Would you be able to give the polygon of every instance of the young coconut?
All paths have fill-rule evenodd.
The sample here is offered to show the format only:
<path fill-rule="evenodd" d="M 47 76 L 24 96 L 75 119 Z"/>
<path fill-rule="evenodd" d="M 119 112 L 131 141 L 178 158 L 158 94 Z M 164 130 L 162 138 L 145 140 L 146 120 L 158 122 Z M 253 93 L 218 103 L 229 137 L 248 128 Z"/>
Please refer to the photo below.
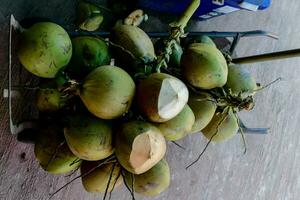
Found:
<path fill-rule="evenodd" d="M 56 112 L 63 108 L 66 104 L 66 99 L 63 98 L 63 94 L 57 89 L 53 88 L 42 88 L 38 90 L 36 97 L 36 103 L 37 107 L 40 112 Z"/>
<path fill-rule="evenodd" d="M 108 65 L 110 62 L 110 55 L 109 51 L 108 46 L 104 41 L 100 39 L 95 37 L 85 36 L 80 36 L 82 37 L 77 37 L 73 39 L 72 38 L 73 51 L 73 55 L 69 65 L 67 69 L 71 74 L 76 76 L 77 77 L 82 78 L 84 77 L 93 70 L 98 67 L 104 65 Z"/>
<path fill-rule="evenodd" d="M 72 152 L 77 156 L 82 159 L 91 161 L 100 160 L 108 157 L 113 154 L 114 150 L 112 144 L 112 127 L 109 122 L 90 116 L 78 115 L 76 116 L 69 116 L 66 120 L 66 125 L 64 129 L 64 134 L 68 145 Z"/>
<path fill-rule="evenodd" d="M 229 139 L 233 137 L 238 131 L 239 127 L 238 120 L 232 109 L 233 108 L 227 107 L 222 111 L 224 112 L 216 112 L 213 118 L 210 122 L 202 131 L 203 135 L 208 139 L 214 142 L 221 142 Z"/>
<path fill-rule="evenodd" d="M 228 70 L 227 63 L 222 53 L 218 49 L 211 45 L 202 43 L 192 43 L 186 50 L 183 55 L 181 59 L 181 63 L 183 75 L 186 80 L 192 85 L 198 88 L 205 89 L 212 89 L 217 87 L 221 87 L 225 85 L 227 80 Z"/>
<path fill-rule="evenodd" d="M 67 32 L 60 26 L 56 24 L 49 22 L 41 22 L 35 24 L 28 29 L 23 32 L 20 37 L 20 44 L 18 48 L 18 57 L 22 65 L 30 72 L 37 76 L 45 78 L 54 78 L 61 69 L 68 64 L 71 58 L 72 52 L 72 44 L 69 36 Z"/>
<path fill-rule="evenodd" d="M 87 192 L 96 193 L 105 193 L 107 187 L 107 192 L 111 192 L 116 187 L 120 186 L 123 181 L 123 179 L 121 175 L 121 166 L 117 163 L 110 163 L 104 164 L 101 166 L 97 167 L 99 164 L 99 162 L 83 162 L 81 166 L 82 183 L 84 187 Z"/>
<path fill-rule="evenodd" d="M 84 80 L 82 84 L 77 91 L 81 99 L 89 111 L 96 116 L 102 119 L 113 119 L 119 117 L 128 111 L 131 105 L 135 92 L 135 83 L 127 72 L 122 69 L 118 67 L 106 65 L 97 68 L 91 72 L 89 74 Z"/>
<path fill-rule="evenodd" d="M 113 44 L 116 55 L 116 57 L 120 59 L 124 62 L 126 61 L 130 63 L 137 59 L 142 61 L 147 64 L 151 62 L 156 58 L 154 50 L 154 47 L 152 42 L 148 35 L 141 29 L 135 26 L 129 25 L 117 24 L 113 29 L 111 33 L 111 40 Z"/>
<path fill-rule="evenodd" d="M 231 91 L 231 95 L 236 96 L 242 95 L 240 96 L 243 98 L 245 98 L 249 96 L 253 96 L 258 88 L 257 84 L 254 78 L 245 68 L 238 65 L 230 64 L 228 67 L 228 78 L 227 82 L 225 86 Z"/>
<path fill-rule="evenodd" d="M 118 160 L 122 166 L 128 171 L 135 174 L 139 174 L 143 173 L 147 171 L 160 161 L 164 157 L 166 150 L 166 142 L 163 136 L 159 130 L 154 126 L 146 122 L 137 121 L 133 121 L 128 123 L 123 124 L 119 130 L 116 136 L 115 145 L 115 153 Z"/>
<path fill-rule="evenodd" d="M 195 116 L 195 123 L 194 123 L 192 128 L 191 133 L 195 133 L 199 132 L 205 127 L 206 127 L 213 117 L 217 108 L 216 104 L 208 93 L 202 92 L 204 93 L 198 94 L 192 93 L 189 99 L 188 104 L 192 110 Z"/>
<path fill-rule="evenodd" d="M 130 186 L 129 187 L 133 184 L 133 188 L 136 193 L 146 196 L 154 196 L 158 195 L 164 191 L 169 187 L 170 181 L 170 171 L 169 166 L 166 160 L 164 159 L 163 159 L 159 162 L 147 172 L 138 175 L 129 173 L 130 172 L 125 172 L 125 178 L 126 184 Z"/>
<path fill-rule="evenodd" d="M 103 21 L 103 16 L 101 13 L 101 9 L 95 5 L 90 3 L 85 2 L 81 2 L 78 4 L 77 11 L 77 18 L 76 20 L 77 24 L 81 30 L 90 31 L 94 31 L 98 29 Z"/>
<path fill-rule="evenodd" d="M 71 152 L 66 143 L 63 134 L 62 128 L 54 124 L 50 125 L 41 129 L 37 136 L 35 144 L 34 151 L 36 158 L 39 162 L 42 168 L 46 171 L 53 174 L 60 174 L 69 172 L 78 168 L 81 164 L 81 160 Z"/>
<path fill-rule="evenodd" d="M 189 95 L 188 90 L 184 83 L 175 77 L 164 73 L 155 73 L 150 75 L 147 79 L 145 79 L 138 85 L 137 92 L 137 100 L 139 108 L 148 119 L 153 122 L 165 122 L 173 118 L 180 113 L 186 104 L 188 100 Z"/>
<path fill-rule="evenodd" d="M 155 124 L 158 129 L 159 129 L 166 139 L 167 140 L 171 141 L 175 141 L 181 139 L 187 135 L 192 129 L 193 125 L 195 121 L 195 116 L 193 112 L 189 106 L 185 105 L 183 109 L 177 116 L 172 119 L 168 121 L 163 123 L 159 123 Z"/>

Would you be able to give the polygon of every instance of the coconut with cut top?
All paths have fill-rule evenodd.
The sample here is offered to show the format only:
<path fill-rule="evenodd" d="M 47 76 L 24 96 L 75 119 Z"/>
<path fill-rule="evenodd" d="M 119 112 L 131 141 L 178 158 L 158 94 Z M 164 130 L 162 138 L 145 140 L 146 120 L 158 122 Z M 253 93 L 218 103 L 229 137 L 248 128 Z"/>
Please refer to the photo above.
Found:
<path fill-rule="evenodd" d="M 123 124 L 119 130 L 116 136 L 115 147 L 115 153 L 120 164 L 128 171 L 135 174 L 140 174 L 146 172 L 159 162 L 164 156 L 166 151 L 166 142 L 163 135 L 161 133 L 157 128 L 149 123 L 140 121 L 134 121 Z"/>
<path fill-rule="evenodd" d="M 188 100 L 189 94 L 188 90 L 184 83 L 175 77 L 164 73 L 154 73 L 140 83 L 138 87 L 137 94 L 137 98 L 138 104 L 140 109 L 143 113 L 150 121 L 155 122 L 165 122 L 173 118 L 180 113 L 186 104 Z"/>

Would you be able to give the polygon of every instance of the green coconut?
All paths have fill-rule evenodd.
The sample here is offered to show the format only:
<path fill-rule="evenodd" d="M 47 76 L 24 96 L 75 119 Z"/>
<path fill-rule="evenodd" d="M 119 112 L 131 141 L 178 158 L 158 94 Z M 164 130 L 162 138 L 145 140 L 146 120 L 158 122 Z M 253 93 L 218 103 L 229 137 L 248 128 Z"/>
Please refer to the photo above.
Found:
<path fill-rule="evenodd" d="M 66 143 L 64 139 L 63 133 L 63 129 L 58 126 L 54 124 L 50 125 L 41 129 L 37 136 L 34 149 L 35 156 L 38 161 L 43 169 L 48 172 L 54 174 L 60 174 L 69 172 L 78 168 L 81 164 L 81 160 L 71 152 Z"/>
<path fill-rule="evenodd" d="M 113 154 L 114 150 L 112 143 L 112 125 L 108 122 L 94 117 L 92 116 L 79 115 L 75 116 L 69 116 L 66 120 L 66 125 L 64 129 L 64 135 L 66 139 L 68 145 L 72 152 L 81 159 L 93 161 L 100 160 L 108 157 Z"/>
<path fill-rule="evenodd" d="M 255 93 L 256 88 L 257 90 L 257 85 L 255 79 L 245 68 L 238 65 L 230 64 L 228 67 L 228 79 L 226 84 L 226 88 L 230 89 L 233 96 L 237 96 L 240 95 L 244 98 L 248 96 L 253 96 Z"/>
<path fill-rule="evenodd" d="M 140 28 L 135 26 L 129 25 L 117 24 L 113 29 L 111 33 L 111 41 L 113 44 L 116 55 L 116 57 L 126 63 L 127 62 L 132 63 L 133 61 L 132 55 L 133 56 L 135 61 L 135 59 L 137 59 L 143 61 L 144 63 L 148 63 L 152 62 L 156 58 L 153 44 L 151 40 L 147 34 L 141 29 Z"/>
<path fill-rule="evenodd" d="M 122 69 L 118 67 L 106 65 L 97 68 L 91 72 L 89 74 L 84 80 L 78 91 L 80 97 L 83 102 L 89 111 L 96 116 L 103 119 L 113 119 L 119 117 L 128 111 L 131 105 L 135 92 L 135 83 L 127 72 Z"/>
<path fill-rule="evenodd" d="M 158 129 L 159 129 L 166 139 L 167 140 L 173 141 L 181 139 L 187 135 L 192 129 L 193 125 L 195 121 L 195 116 L 193 112 L 189 106 L 185 105 L 183 109 L 177 116 L 170 120 L 166 122 L 162 123 L 157 123 L 156 125 Z"/>
<path fill-rule="evenodd" d="M 116 135 L 115 144 L 115 153 L 118 160 L 121 165 L 128 171 L 135 174 L 141 174 L 149 170 L 163 158 L 165 154 L 166 150 L 166 142 L 164 138 L 159 129 L 149 123 L 145 122 L 137 121 L 133 121 L 124 124 L 121 126 Z"/>
<path fill-rule="evenodd" d="M 158 195 L 164 191 L 169 187 L 170 181 L 170 171 L 169 166 L 166 160 L 164 158 L 148 171 L 142 174 L 137 175 L 126 172 L 125 175 L 125 180 L 123 181 L 126 181 L 127 185 L 131 186 L 133 180 L 133 187 L 135 192 L 142 195 L 147 196 L 154 196 Z"/>
<path fill-rule="evenodd" d="M 68 64 L 71 58 L 72 54 L 72 44 L 69 36 L 67 32 L 60 26 L 56 24 L 49 22 L 41 22 L 33 25 L 28 29 L 23 32 L 20 36 L 20 44 L 18 48 L 18 57 L 22 65 L 30 72 L 37 76 L 45 78 L 54 78 L 59 71 Z"/>
<path fill-rule="evenodd" d="M 239 128 L 238 121 L 232 109 L 227 107 L 228 108 L 225 108 L 223 112 L 217 112 L 214 116 L 212 120 L 210 122 L 202 131 L 203 135 L 208 139 L 210 139 L 214 142 L 221 142 L 229 139 L 233 137 L 237 133 Z"/>
<path fill-rule="evenodd" d="M 84 187 L 87 192 L 96 193 L 103 193 L 107 190 L 106 189 L 111 175 L 111 179 L 108 188 L 107 192 L 111 192 L 113 189 L 119 187 L 123 181 L 123 179 L 121 175 L 120 176 L 121 171 L 121 167 L 119 164 L 109 163 L 102 165 L 98 167 L 101 163 L 102 161 L 98 162 L 83 162 L 81 166 L 82 183 Z"/>
<path fill-rule="evenodd" d="M 86 76 L 89 73 L 96 68 L 100 66 L 107 65 L 110 63 L 110 55 L 109 51 L 108 46 L 104 41 L 100 39 L 95 37 L 85 36 L 80 36 L 82 37 L 77 37 L 73 39 L 72 38 L 73 51 L 72 58 L 68 67 L 68 71 L 76 76 L 81 78 Z"/>
<path fill-rule="evenodd" d="M 179 114 L 187 103 L 189 95 L 188 90 L 184 83 L 180 80 L 173 76 L 163 73 L 154 73 L 147 78 L 140 82 L 137 89 L 137 102 L 139 107 L 142 112 L 150 121 L 155 122 L 165 122 L 173 118 Z"/>
<path fill-rule="evenodd" d="M 217 104 L 212 101 L 212 97 L 207 93 L 204 92 L 200 94 L 191 93 L 188 103 L 188 104 L 192 110 L 195 116 L 195 123 L 194 123 L 192 128 L 191 133 L 195 133 L 199 132 L 209 124 L 209 123 L 212 119 L 215 113 L 217 106 L 215 105 Z"/>
<path fill-rule="evenodd" d="M 43 89 L 39 89 L 36 96 L 36 104 L 39 111 L 44 112 L 56 112 L 62 109 L 66 104 L 66 99 L 63 98 L 63 94 L 57 89 L 53 88 L 41 88 Z"/>
<path fill-rule="evenodd" d="M 193 43 L 187 48 L 182 57 L 181 62 L 182 70 L 184 78 L 192 85 L 198 88 L 205 89 L 212 89 L 217 87 L 221 87 L 225 85 L 227 80 L 228 70 L 227 64 L 225 59 L 222 53 L 218 49 L 213 46 L 207 44 L 201 43 Z"/>
<path fill-rule="evenodd" d="M 97 6 L 93 4 L 85 2 L 81 2 L 78 4 L 77 11 L 77 17 L 76 22 L 80 29 L 87 31 L 94 31 L 98 29 L 103 21 L 103 16 L 101 13 L 101 9 Z"/>

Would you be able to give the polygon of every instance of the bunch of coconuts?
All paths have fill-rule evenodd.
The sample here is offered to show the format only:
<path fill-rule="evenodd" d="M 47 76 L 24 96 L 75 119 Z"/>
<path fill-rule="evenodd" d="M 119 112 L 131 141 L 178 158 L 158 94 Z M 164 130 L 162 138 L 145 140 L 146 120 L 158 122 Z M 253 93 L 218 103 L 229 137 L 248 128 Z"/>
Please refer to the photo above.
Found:
<path fill-rule="evenodd" d="M 149 196 L 155 196 L 166 190 L 170 182 L 170 171 L 167 161 L 164 159 L 167 147 L 166 142 L 179 140 L 190 134 L 201 132 L 209 141 L 220 142 L 233 137 L 239 130 L 239 120 L 236 113 L 240 110 L 253 108 L 253 96 L 259 88 L 254 79 L 245 69 L 228 62 L 212 40 L 206 36 L 198 37 L 184 46 L 178 41 L 172 45 L 171 52 L 166 61 L 167 66 L 156 72 L 157 55 L 164 52 L 164 39 L 158 40 L 155 44 L 144 31 L 135 25 L 118 23 L 113 27 L 109 41 L 93 36 L 82 36 L 71 38 L 62 27 L 51 22 L 40 22 L 21 32 L 18 56 L 21 64 L 31 73 L 42 78 L 36 94 L 36 103 L 43 123 L 36 138 L 34 152 L 37 159 L 43 169 L 52 174 L 67 173 L 80 168 L 82 183 L 86 191 L 106 194 L 123 183 L 133 193 Z"/>

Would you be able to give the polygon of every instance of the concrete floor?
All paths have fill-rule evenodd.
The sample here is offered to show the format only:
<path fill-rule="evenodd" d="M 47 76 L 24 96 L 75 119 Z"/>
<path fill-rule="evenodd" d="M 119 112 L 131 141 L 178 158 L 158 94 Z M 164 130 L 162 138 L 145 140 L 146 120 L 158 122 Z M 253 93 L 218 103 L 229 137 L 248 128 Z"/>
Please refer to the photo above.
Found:
<path fill-rule="evenodd" d="M 299 106 L 300 92 L 298 87 L 300 83 L 300 58 L 255 64 L 245 66 L 252 72 L 260 83 L 265 84 L 281 76 L 283 81 L 261 92 L 256 95 L 256 106 L 254 110 L 248 113 L 240 113 L 246 125 L 257 127 L 263 126 L 272 128 L 268 135 L 247 135 L 248 149 L 247 155 L 243 155 L 241 138 L 237 136 L 230 141 L 219 144 L 211 144 L 199 163 L 186 172 L 185 166 L 197 156 L 207 142 L 200 134 L 190 136 L 179 142 L 188 149 L 183 151 L 170 143 L 167 155 L 167 159 L 170 165 L 172 173 L 172 181 L 168 190 L 154 199 L 159 200 L 293 200 L 300 199 L 300 139 L 299 128 L 300 110 Z M 272 6 L 266 11 L 252 13 L 244 11 L 217 18 L 204 22 L 192 22 L 187 29 L 193 31 L 243 31 L 261 29 L 277 33 L 281 37 L 279 41 L 261 37 L 244 39 L 238 44 L 237 54 L 241 56 L 257 54 L 300 47 L 299 31 L 300 5 L 299 0 L 279 1 L 274 0 Z M 32 145 L 20 143 L 9 133 L 8 122 L 7 101 L 0 96 L 0 115 L 1 119 L 0 142 L 0 199 L 11 200 L 30 200 L 47 199 L 49 194 L 71 179 L 71 177 L 49 175 L 40 168 L 34 157 Z M 0 0 L 0 70 L 1 90 L 6 87 L 7 71 L 7 35 L 9 14 L 14 13 L 19 20 L 27 16 L 36 16 L 72 20 L 74 12 L 74 1 L 70 0 L 63 1 L 50 1 Z M 81 200 L 99 199 L 102 195 L 92 195 L 84 191 L 79 179 L 52 199 Z M 127 200 L 131 198 L 123 186 L 113 193 L 113 199 Z M 151 17 L 153 26 L 147 26 L 146 30 L 159 31 L 167 28 L 156 18 Z M 25 158 L 19 157 L 24 151 L 26 154 Z M 140 200 L 147 199 L 137 196 Z"/>

